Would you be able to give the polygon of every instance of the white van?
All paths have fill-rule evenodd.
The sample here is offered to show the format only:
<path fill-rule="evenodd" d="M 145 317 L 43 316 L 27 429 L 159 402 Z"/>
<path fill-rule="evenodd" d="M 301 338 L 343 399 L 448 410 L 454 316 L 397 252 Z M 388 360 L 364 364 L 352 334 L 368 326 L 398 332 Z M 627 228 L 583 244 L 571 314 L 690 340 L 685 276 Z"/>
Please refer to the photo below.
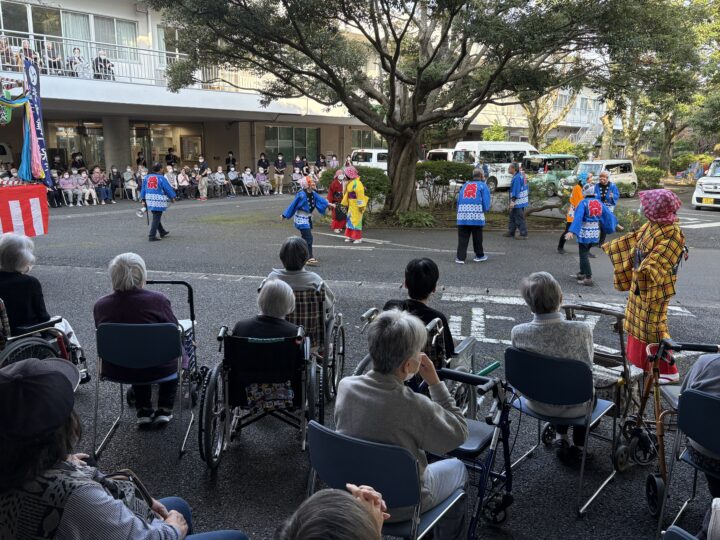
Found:
<path fill-rule="evenodd" d="M 388 163 L 388 149 L 361 149 L 352 151 L 351 156 L 351 160 L 354 165 L 381 169 L 387 173 Z"/>
<path fill-rule="evenodd" d="M 440 148 L 436 149 L 429 150 L 426 156 L 426 161 L 453 161 L 454 149 L 450 148 Z"/>
<path fill-rule="evenodd" d="M 457 143 L 453 155 L 453 161 L 477 165 L 482 161 L 489 166 L 489 175 L 487 179 L 487 185 L 492 193 L 498 188 L 509 188 L 512 177 L 508 172 L 509 165 L 514 162 L 521 163 L 526 156 L 540 153 L 530 143 L 505 141 L 462 141 Z"/>

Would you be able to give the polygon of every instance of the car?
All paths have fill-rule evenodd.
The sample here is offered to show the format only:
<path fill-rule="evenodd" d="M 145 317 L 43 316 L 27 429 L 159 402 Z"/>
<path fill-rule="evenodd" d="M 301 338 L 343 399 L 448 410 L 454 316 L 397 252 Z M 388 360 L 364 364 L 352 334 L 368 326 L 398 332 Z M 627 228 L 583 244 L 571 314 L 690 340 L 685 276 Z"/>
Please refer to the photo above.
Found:
<path fill-rule="evenodd" d="M 706 174 L 698 180 L 692 198 L 692 204 L 694 208 L 699 210 L 705 208 L 720 208 L 720 157 L 712 162 Z"/>
<path fill-rule="evenodd" d="M 563 189 L 562 180 L 571 174 L 577 165 L 578 161 L 577 156 L 570 154 L 536 154 L 527 156 L 523 160 L 522 167 L 529 178 L 531 184 L 542 184 L 546 191 L 546 195 L 549 197 L 556 195 Z"/>
<path fill-rule="evenodd" d="M 376 148 L 370 149 L 362 149 L 354 150 L 351 154 L 351 160 L 354 165 L 381 169 L 387 173 L 388 165 L 388 149 Z"/>
<path fill-rule="evenodd" d="M 452 161 L 453 157 L 454 149 L 442 148 L 433 149 L 428 152 L 426 156 L 426 161 Z"/>
<path fill-rule="evenodd" d="M 616 184 L 621 195 L 632 198 L 637 194 L 638 188 L 638 182 L 632 161 L 627 159 L 610 159 L 604 160 L 583 161 L 579 162 L 572 174 L 565 178 L 562 182 L 563 188 L 570 189 L 577 183 L 577 176 L 581 173 L 585 173 L 592 174 L 596 182 L 601 171 L 607 171 L 610 176 L 610 181 Z"/>
<path fill-rule="evenodd" d="M 512 177 L 507 170 L 511 163 L 520 162 L 528 155 L 538 154 L 537 149 L 529 143 L 508 141 L 462 141 L 457 143 L 453 155 L 453 161 L 478 165 L 483 162 L 488 165 L 489 173 L 486 183 L 492 193 L 499 188 L 509 188 Z"/>

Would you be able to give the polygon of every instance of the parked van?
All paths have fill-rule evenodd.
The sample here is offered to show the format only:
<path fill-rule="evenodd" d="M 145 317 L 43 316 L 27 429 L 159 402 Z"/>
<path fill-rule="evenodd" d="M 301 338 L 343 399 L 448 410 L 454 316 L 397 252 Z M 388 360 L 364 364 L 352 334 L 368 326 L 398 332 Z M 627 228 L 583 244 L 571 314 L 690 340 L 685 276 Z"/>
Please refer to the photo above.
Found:
<path fill-rule="evenodd" d="M 354 150 L 351 154 L 351 160 L 354 165 L 381 169 L 387 173 L 388 165 L 388 149 L 360 149 L 358 150 Z"/>
<path fill-rule="evenodd" d="M 530 183 L 544 183 L 547 197 L 551 197 L 557 194 L 562 188 L 562 180 L 571 174 L 577 165 L 578 159 L 575 155 L 567 154 L 537 154 L 524 157 L 522 164 L 523 169 L 530 179 Z"/>
<path fill-rule="evenodd" d="M 453 161 L 453 156 L 455 149 L 441 148 L 439 149 L 433 149 L 428 152 L 426 156 L 426 161 Z"/>
<path fill-rule="evenodd" d="M 509 165 L 514 162 L 521 163 L 525 157 L 529 155 L 538 154 L 538 150 L 529 143 L 505 141 L 462 141 L 457 143 L 453 155 L 453 161 L 477 165 L 482 161 L 489 166 L 489 176 L 486 181 L 491 193 L 500 188 L 509 188 L 512 177 L 508 172 Z"/>
<path fill-rule="evenodd" d="M 612 159 L 606 160 L 583 161 L 579 162 L 572 175 L 568 176 L 563 182 L 564 187 L 571 189 L 577 181 L 577 175 L 581 173 L 587 173 L 592 174 L 595 182 L 597 182 L 600 172 L 607 171 L 610 177 L 610 181 L 616 184 L 622 196 L 634 197 L 638 190 L 638 182 L 632 161 L 625 159 Z"/>
<path fill-rule="evenodd" d="M 14 163 L 13 155 L 11 149 L 9 145 L 5 143 L 0 143 L 0 163 Z"/>

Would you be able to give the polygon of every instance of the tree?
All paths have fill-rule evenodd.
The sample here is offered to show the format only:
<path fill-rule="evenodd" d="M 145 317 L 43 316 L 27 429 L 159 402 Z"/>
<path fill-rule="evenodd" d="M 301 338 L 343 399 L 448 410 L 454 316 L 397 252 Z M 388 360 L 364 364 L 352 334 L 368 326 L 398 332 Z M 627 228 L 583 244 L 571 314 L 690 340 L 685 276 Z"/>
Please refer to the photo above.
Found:
<path fill-rule="evenodd" d="M 482 133 L 482 141 L 505 141 L 508 139 L 508 135 L 507 131 L 498 120 L 495 120 L 490 127 L 484 129 Z"/>
<path fill-rule="evenodd" d="M 554 106 L 561 94 L 562 89 L 555 89 L 536 99 L 521 104 L 526 116 L 528 124 L 528 135 L 530 144 L 540 149 L 544 144 L 546 137 L 553 129 L 557 128 L 570 112 L 575 103 L 578 92 L 577 89 L 570 89 L 567 101 L 559 110 Z"/>
<path fill-rule="evenodd" d="M 535 99 L 556 88 L 565 87 L 602 68 L 602 50 L 631 51 L 658 27 L 646 25 L 648 14 L 675 0 L 602 0 L 534 0 L 405 0 L 194 0 L 148 0 L 153 8 L 163 10 L 166 23 L 178 29 L 178 48 L 188 56 L 168 66 L 171 91 L 194 83 L 202 65 L 253 71 L 264 82 L 261 92 L 264 105 L 281 98 L 305 96 L 329 108 L 342 104 L 348 112 L 387 139 L 389 150 L 388 173 L 392 184 L 385 208 L 395 214 L 417 207 L 414 175 L 418 144 L 425 130 L 451 119 L 471 119 L 488 104 L 512 105 Z M 377 60 L 379 74 L 366 71 L 367 60 Z M 572 62 L 556 61 L 572 55 Z"/>

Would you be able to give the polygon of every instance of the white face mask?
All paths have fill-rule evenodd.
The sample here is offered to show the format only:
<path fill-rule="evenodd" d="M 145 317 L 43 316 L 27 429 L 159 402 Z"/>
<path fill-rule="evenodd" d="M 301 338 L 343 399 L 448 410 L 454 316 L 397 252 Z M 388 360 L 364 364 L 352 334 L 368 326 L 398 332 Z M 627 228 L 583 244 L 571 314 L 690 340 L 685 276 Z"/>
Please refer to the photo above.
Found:
<path fill-rule="evenodd" d="M 232 167 L 229 169 L 234 172 L 236 170 L 234 169 L 236 168 Z"/>
<path fill-rule="evenodd" d="M 202 163 L 204 162 L 204 159 L 199 159 L 199 162 Z"/>

